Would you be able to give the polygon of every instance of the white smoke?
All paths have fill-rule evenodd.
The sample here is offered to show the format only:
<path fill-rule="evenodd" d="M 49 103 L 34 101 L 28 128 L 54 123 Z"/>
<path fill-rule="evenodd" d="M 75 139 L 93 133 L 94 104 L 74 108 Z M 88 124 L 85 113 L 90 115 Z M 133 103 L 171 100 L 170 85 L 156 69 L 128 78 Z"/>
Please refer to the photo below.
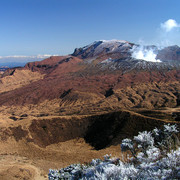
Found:
<path fill-rule="evenodd" d="M 146 61 L 155 62 L 162 62 L 158 59 L 156 59 L 157 55 L 157 51 L 167 46 L 178 44 L 180 43 L 179 38 L 180 40 L 180 34 L 179 32 L 180 28 L 180 24 L 175 21 L 177 20 L 172 19 L 168 19 L 168 20 L 160 24 L 159 33 L 158 35 L 153 42 L 155 42 L 152 44 L 156 44 L 156 49 L 152 47 L 148 47 L 143 44 L 145 44 L 143 40 L 140 41 L 140 46 L 134 46 L 132 50 L 132 57 L 137 59 L 141 59 Z"/>
<path fill-rule="evenodd" d="M 162 62 L 158 59 L 156 59 L 157 54 L 156 54 L 154 49 L 152 48 L 147 48 L 143 46 L 137 46 L 139 47 L 134 47 L 132 50 L 132 57 L 136 59 L 139 59 L 151 62 Z"/>
<path fill-rule="evenodd" d="M 176 28 L 179 28 L 180 26 L 174 19 L 170 19 L 168 20 L 163 23 L 161 23 L 161 29 L 165 31 L 165 32 L 169 32 Z"/>

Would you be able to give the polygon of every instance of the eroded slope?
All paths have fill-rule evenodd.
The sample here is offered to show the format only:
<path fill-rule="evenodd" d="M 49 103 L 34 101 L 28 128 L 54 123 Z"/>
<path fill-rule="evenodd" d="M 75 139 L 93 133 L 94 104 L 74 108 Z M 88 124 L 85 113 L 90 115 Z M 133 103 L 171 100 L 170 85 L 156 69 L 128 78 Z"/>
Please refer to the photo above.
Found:
<path fill-rule="evenodd" d="M 174 53 L 167 58 L 175 57 L 176 63 L 171 64 L 166 58 L 166 63 L 158 63 L 148 62 L 130 57 L 133 44 L 125 41 L 111 42 L 97 42 L 91 45 L 75 51 L 73 55 L 52 57 L 39 62 L 28 63 L 24 68 L 7 70 L 2 76 L 0 90 L 0 162 L 2 165 L 0 168 L 0 178 L 3 179 L 33 179 L 47 178 L 48 168 L 60 168 L 68 165 L 72 163 L 84 163 L 94 158 L 101 157 L 105 154 L 111 154 L 119 156 L 120 152 L 119 144 L 123 138 L 135 136 L 140 131 L 149 130 L 161 126 L 165 123 L 176 123 L 179 127 L 180 82 L 179 55 L 176 51 L 180 48 L 170 49 Z M 169 48 L 165 52 L 169 52 Z M 10 164 L 6 163 L 10 160 Z M 164 57 L 162 52 L 161 57 Z"/>

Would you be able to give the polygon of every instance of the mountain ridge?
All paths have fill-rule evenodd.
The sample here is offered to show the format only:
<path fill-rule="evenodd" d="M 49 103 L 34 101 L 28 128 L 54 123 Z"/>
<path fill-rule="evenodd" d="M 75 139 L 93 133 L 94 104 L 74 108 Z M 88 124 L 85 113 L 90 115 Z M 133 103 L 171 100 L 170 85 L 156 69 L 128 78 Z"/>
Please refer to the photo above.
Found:
<path fill-rule="evenodd" d="M 0 169 L 0 177 L 7 179 L 15 179 L 19 178 L 31 179 L 36 176 L 36 179 L 47 179 L 46 175 L 50 168 L 57 169 L 73 163 L 82 163 L 84 164 L 92 159 L 99 158 L 106 154 L 111 154 L 118 157 L 121 152 L 119 146 L 123 138 L 130 138 L 136 135 L 140 131 L 151 130 L 156 127 L 160 127 L 165 123 L 175 124 L 180 128 L 180 80 L 179 51 L 179 47 L 169 48 L 162 51 L 161 56 L 167 58 L 158 62 L 153 59 L 153 62 L 132 57 L 132 50 L 137 48 L 140 56 L 148 59 L 150 54 L 154 58 L 155 46 L 149 46 L 145 51 L 137 46 L 134 49 L 132 44 L 126 45 L 127 41 L 118 41 L 113 48 L 114 41 L 109 42 L 103 41 L 96 47 L 92 44 L 80 51 L 76 50 L 77 54 L 64 56 L 52 56 L 41 61 L 29 62 L 23 67 L 7 69 L 0 77 L 0 154 L 1 156 L 0 161 L 2 165 Z M 168 52 L 168 56 L 164 55 Z"/>
<path fill-rule="evenodd" d="M 152 62 L 140 59 L 136 59 L 132 57 L 133 44 L 126 41 L 114 41 L 97 41 L 78 50 L 76 49 L 73 54 L 65 56 L 55 56 L 39 61 L 27 63 L 23 69 L 43 74 L 43 78 L 33 82 L 11 91 L 0 94 L 0 105 L 13 105 L 34 104 L 41 103 L 46 100 L 51 100 L 56 99 L 59 103 L 59 108 L 67 108 L 68 104 L 73 109 L 73 104 L 82 106 L 87 103 L 91 106 L 96 106 L 95 103 L 100 103 L 102 107 L 106 107 L 105 102 L 109 102 L 111 107 L 113 97 L 115 102 L 115 107 L 130 108 L 139 106 L 140 107 L 151 108 L 167 106 L 173 107 L 177 106 L 176 102 L 178 102 L 179 96 L 180 64 L 179 57 L 180 59 L 179 47 L 175 46 L 160 50 L 161 54 L 158 57 L 163 57 L 163 53 L 172 52 L 171 60 L 161 59 L 161 62 Z M 139 89 L 140 86 L 145 88 L 143 91 L 146 92 L 146 88 L 152 89 L 156 88 L 150 93 L 155 94 L 148 100 L 146 105 L 144 105 L 143 99 L 146 95 L 139 95 L 132 89 Z M 128 94 L 125 99 L 120 96 L 124 88 L 126 92 L 129 87 L 134 95 Z M 163 92 L 162 83 L 166 87 L 171 86 L 172 90 L 165 89 L 166 93 Z M 146 46 L 146 50 L 151 50 L 155 46 Z M 107 97 L 107 94 L 112 90 L 111 95 Z M 155 102 L 154 98 L 159 94 L 159 96 Z M 99 99 L 99 102 L 95 101 L 95 98 Z M 172 84 L 176 83 L 177 87 Z"/>

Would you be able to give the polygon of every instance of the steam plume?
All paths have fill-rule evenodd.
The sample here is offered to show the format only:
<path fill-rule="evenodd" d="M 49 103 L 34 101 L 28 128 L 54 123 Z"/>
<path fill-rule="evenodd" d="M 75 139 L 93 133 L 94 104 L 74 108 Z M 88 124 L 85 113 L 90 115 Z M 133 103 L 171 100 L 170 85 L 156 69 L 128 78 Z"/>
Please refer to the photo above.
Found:
<path fill-rule="evenodd" d="M 179 41 L 177 40 L 180 38 L 179 33 L 180 28 L 180 24 L 177 23 L 176 20 L 172 19 L 168 19 L 168 20 L 160 24 L 160 33 L 157 38 L 156 36 L 155 44 L 157 45 L 156 48 L 151 47 L 147 46 L 143 46 L 144 42 L 142 42 L 141 41 L 140 46 L 134 46 L 132 50 L 132 57 L 137 59 L 141 59 L 146 61 L 157 62 L 162 62 L 158 59 L 156 59 L 157 53 L 157 51 L 162 49 L 163 47 L 171 45 L 178 44 Z"/>
<path fill-rule="evenodd" d="M 156 51 L 152 48 L 147 48 L 144 46 L 140 46 L 138 47 L 134 47 L 132 50 L 132 57 L 138 59 L 140 59 L 151 62 L 162 62 L 158 59 L 156 59 L 157 54 L 153 51 Z"/>

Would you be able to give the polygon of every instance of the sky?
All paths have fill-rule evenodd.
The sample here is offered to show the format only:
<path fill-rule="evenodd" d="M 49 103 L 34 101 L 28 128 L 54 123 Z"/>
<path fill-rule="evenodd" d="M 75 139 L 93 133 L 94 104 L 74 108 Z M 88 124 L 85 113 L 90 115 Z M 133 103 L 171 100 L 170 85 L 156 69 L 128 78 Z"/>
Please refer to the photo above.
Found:
<path fill-rule="evenodd" d="M 112 39 L 125 40 L 136 43 L 153 44 L 159 44 L 161 45 L 167 43 L 180 45 L 180 25 L 180 14 L 179 10 L 180 6 L 180 0 L 0 0 L 0 56 L 26 55 L 28 56 L 40 54 L 57 54 L 62 55 L 72 53 L 76 47 L 82 47 L 97 40 L 108 40 Z"/>

